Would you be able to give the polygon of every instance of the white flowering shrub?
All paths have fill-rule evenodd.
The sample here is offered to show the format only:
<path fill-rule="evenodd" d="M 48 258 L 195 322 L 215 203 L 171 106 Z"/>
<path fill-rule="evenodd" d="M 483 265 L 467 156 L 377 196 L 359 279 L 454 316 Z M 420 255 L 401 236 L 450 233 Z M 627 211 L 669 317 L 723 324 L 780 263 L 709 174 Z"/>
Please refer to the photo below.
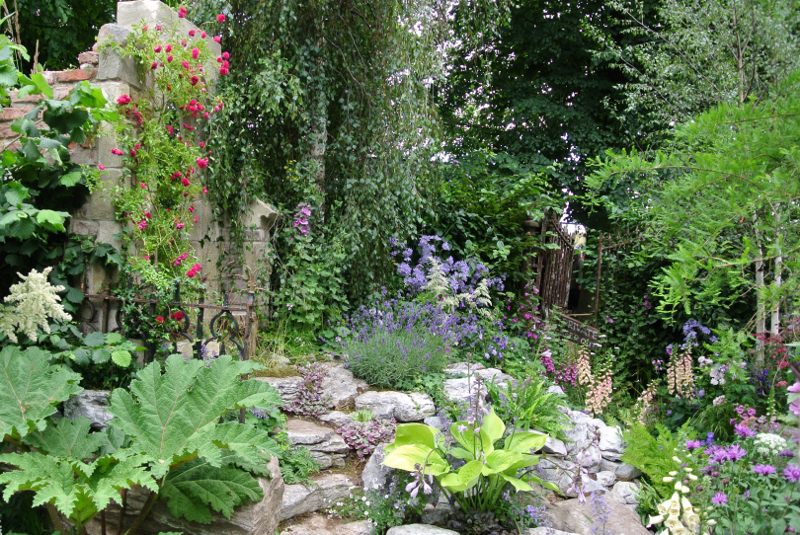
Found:
<path fill-rule="evenodd" d="M 35 343 L 39 339 L 39 332 L 50 333 L 49 321 L 71 321 L 71 316 L 64 310 L 59 293 L 64 290 L 63 286 L 50 284 L 47 278 L 52 268 L 48 267 L 41 272 L 33 269 L 26 275 L 18 274 L 21 280 L 10 287 L 10 293 L 4 300 L 5 305 L 0 305 L 0 332 L 13 342 L 18 343 L 17 333 L 22 333 Z"/>
<path fill-rule="evenodd" d="M 788 448 L 788 445 L 786 440 L 780 436 L 772 433 L 758 433 L 754 440 L 756 450 L 760 455 L 767 456 L 772 456 L 777 455 Z"/>

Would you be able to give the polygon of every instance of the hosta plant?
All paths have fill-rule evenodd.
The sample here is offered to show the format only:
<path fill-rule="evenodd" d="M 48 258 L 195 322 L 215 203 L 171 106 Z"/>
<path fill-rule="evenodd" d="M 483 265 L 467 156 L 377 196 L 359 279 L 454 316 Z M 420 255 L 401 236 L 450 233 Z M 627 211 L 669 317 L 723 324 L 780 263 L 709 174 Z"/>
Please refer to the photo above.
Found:
<path fill-rule="evenodd" d="M 48 353 L 33 349 L 22 351 L 6 348 L 0 355 L 0 367 L 15 388 L 4 388 L 0 394 L 0 434 L 11 436 L 16 451 L 0 455 L 0 462 L 10 468 L 0 476 L 5 501 L 19 491 L 33 491 L 34 505 L 46 505 L 54 518 L 59 512 L 79 534 L 93 517 L 114 503 L 124 507 L 126 491 L 137 487 L 148 492 L 146 502 L 126 533 L 135 533 L 158 499 L 163 501 L 172 515 L 201 523 L 211 522 L 214 512 L 229 517 L 237 506 L 262 498 L 262 491 L 255 476 L 267 474 L 267 462 L 277 451 L 277 445 L 266 431 L 230 418 L 238 409 L 255 407 L 271 411 L 281 402 L 276 391 L 263 383 L 243 378 L 254 370 L 253 364 L 235 361 L 226 355 L 210 362 L 188 361 L 175 354 L 163 366 L 156 361 L 140 371 L 128 390 L 118 389 L 112 393 L 110 411 L 113 416 L 106 431 L 90 434 L 88 420 L 62 420 L 47 423 L 44 419 L 55 411 L 55 405 L 79 390 L 78 375 L 49 363 Z M 26 410 L 14 409 L 23 406 L 20 400 L 26 400 Z"/>
<path fill-rule="evenodd" d="M 425 494 L 432 493 L 431 482 L 434 478 L 448 499 L 457 503 L 461 511 L 492 511 L 497 509 L 506 490 L 512 488 L 519 492 L 529 492 L 534 490 L 533 484 L 558 491 L 552 483 L 543 481 L 532 473 L 532 467 L 538 464 L 539 456 L 533 453 L 543 447 L 548 435 L 525 431 L 508 431 L 505 425 L 492 409 L 480 422 L 458 421 L 449 427 L 454 443 L 448 444 L 440 431 L 433 427 L 419 423 L 401 424 L 397 426 L 395 440 L 386 447 L 384 465 L 415 474 L 416 484 L 412 483 L 407 487 L 414 497 L 421 491 Z"/>

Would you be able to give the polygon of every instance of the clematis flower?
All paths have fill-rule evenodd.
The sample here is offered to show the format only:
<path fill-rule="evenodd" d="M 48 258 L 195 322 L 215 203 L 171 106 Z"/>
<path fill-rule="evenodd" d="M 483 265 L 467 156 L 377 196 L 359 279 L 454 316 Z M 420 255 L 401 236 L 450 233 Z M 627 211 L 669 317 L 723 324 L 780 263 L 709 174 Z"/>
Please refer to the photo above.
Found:
<path fill-rule="evenodd" d="M 196 76 L 192 76 L 190 79 L 190 81 L 191 85 L 195 85 L 199 82 L 199 78 Z"/>
<path fill-rule="evenodd" d="M 156 70 L 158 66 L 158 62 L 157 61 L 153 61 L 151 64 L 151 70 Z"/>
<path fill-rule="evenodd" d="M 172 55 L 168 55 L 167 58 L 166 57 L 168 63 L 171 63 L 174 59 Z"/>
<path fill-rule="evenodd" d="M 185 177 L 183 177 L 181 181 L 181 182 L 184 187 L 188 187 L 191 183 L 189 179 Z"/>
<path fill-rule="evenodd" d="M 204 30 L 201 34 L 201 38 L 204 39 L 208 38 L 207 37 L 207 34 Z"/>
<path fill-rule="evenodd" d="M 188 32 L 188 34 L 190 37 L 194 37 L 196 34 L 196 30 L 192 29 L 191 28 Z"/>
<path fill-rule="evenodd" d="M 112 148 L 111 151 L 111 153 L 115 155 L 120 156 L 124 155 L 124 152 L 118 148 Z"/>
<path fill-rule="evenodd" d="M 160 53 L 162 50 L 162 45 L 159 44 L 154 47 L 153 50 L 156 53 Z"/>
<path fill-rule="evenodd" d="M 209 163 L 209 162 L 208 158 L 197 158 L 196 161 L 198 168 L 203 169 L 207 168 Z"/>
<path fill-rule="evenodd" d="M 226 16 L 223 14 L 221 13 L 216 16 L 217 23 L 224 23 L 226 19 Z"/>
<path fill-rule="evenodd" d="M 118 97 L 116 102 L 120 105 L 126 105 L 130 103 L 131 99 L 130 95 L 126 94 L 123 94 Z"/>
<path fill-rule="evenodd" d="M 106 169 L 106 166 L 103 164 L 101 163 L 97 165 L 98 169 L 102 171 Z"/>
<path fill-rule="evenodd" d="M 140 188 L 143 189 L 147 189 L 148 187 L 146 183 L 144 182 L 140 182 Z"/>
<path fill-rule="evenodd" d="M 196 60 L 199 58 L 200 52 L 198 48 L 196 47 L 194 47 L 191 52 L 191 54 L 192 58 Z"/>
<path fill-rule="evenodd" d="M 165 51 L 166 53 L 170 53 L 172 50 L 172 46 L 171 44 L 167 44 L 165 47 Z"/>
<path fill-rule="evenodd" d="M 178 310 L 170 314 L 170 318 L 176 321 L 180 321 L 181 320 L 185 317 L 185 313 L 182 311 Z"/>
<path fill-rule="evenodd" d="M 185 60 L 181 63 L 184 69 L 188 70 L 190 69 L 190 65 L 188 61 Z"/>
<path fill-rule="evenodd" d="M 213 38 L 214 41 L 219 44 L 221 41 L 222 36 L 220 35 L 215 35 Z"/>
<path fill-rule="evenodd" d="M 181 222 L 177 222 L 175 226 L 177 228 L 175 229 L 182 230 L 185 226 L 185 224 Z"/>
<path fill-rule="evenodd" d="M 159 315 L 155 317 L 155 321 L 160 324 L 162 324 L 166 321 L 165 320 L 164 316 Z"/>
<path fill-rule="evenodd" d="M 188 13 L 188 9 L 184 6 L 180 6 L 178 9 L 178 17 L 181 18 L 186 18 L 186 17 Z"/>

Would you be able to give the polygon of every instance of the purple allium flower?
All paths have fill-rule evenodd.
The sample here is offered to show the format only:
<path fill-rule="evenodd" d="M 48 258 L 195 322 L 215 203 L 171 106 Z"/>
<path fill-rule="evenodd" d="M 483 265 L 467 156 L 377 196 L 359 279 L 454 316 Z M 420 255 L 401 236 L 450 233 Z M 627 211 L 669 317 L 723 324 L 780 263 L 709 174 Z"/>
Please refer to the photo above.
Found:
<path fill-rule="evenodd" d="M 728 502 L 728 498 L 726 494 L 720 491 L 713 496 L 711 500 L 713 504 L 719 506 L 725 506 Z"/>
<path fill-rule="evenodd" d="M 686 442 L 686 449 L 690 451 L 700 448 L 703 446 L 703 442 L 702 442 L 698 440 L 690 440 Z"/>
<path fill-rule="evenodd" d="M 766 476 L 777 473 L 774 466 L 766 464 L 755 464 L 752 468 L 753 472 L 759 475 Z"/>
<path fill-rule="evenodd" d="M 783 474 L 786 480 L 791 483 L 795 483 L 800 482 L 800 466 L 792 464 L 788 464 L 784 469 Z"/>

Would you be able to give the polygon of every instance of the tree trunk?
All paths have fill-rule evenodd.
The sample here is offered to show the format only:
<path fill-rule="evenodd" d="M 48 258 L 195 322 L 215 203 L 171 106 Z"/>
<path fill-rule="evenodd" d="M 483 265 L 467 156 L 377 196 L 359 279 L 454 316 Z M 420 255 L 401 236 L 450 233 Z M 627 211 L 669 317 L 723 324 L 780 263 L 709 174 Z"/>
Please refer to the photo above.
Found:
<path fill-rule="evenodd" d="M 755 328 L 757 336 L 766 332 L 766 308 L 763 295 L 765 284 L 765 273 L 763 247 L 757 227 L 758 221 L 758 215 L 753 214 L 754 234 L 756 238 L 757 252 L 757 257 L 755 261 L 755 275 L 756 297 L 757 301 L 756 308 Z M 756 349 L 756 366 L 763 367 L 765 356 L 764 340 L 757 340 Z"/>
<path fill-rule="evenodd" d="M 773 214 L 776 228 L 775 237 L 775 255 L 773 267 L 773 285 L 776 291 L 774 292 L 776 299 L 772 309 L 771 318 L 771 336 L 777 336 L 780 334 L 780 291 L 782 284 L 783 258 L 782 253 L 782 243 L 781 245 L 782 236 L 780 231 L 781 219 L 781 215 L 779 211 L 779 207 L 773 207 Z"/>

